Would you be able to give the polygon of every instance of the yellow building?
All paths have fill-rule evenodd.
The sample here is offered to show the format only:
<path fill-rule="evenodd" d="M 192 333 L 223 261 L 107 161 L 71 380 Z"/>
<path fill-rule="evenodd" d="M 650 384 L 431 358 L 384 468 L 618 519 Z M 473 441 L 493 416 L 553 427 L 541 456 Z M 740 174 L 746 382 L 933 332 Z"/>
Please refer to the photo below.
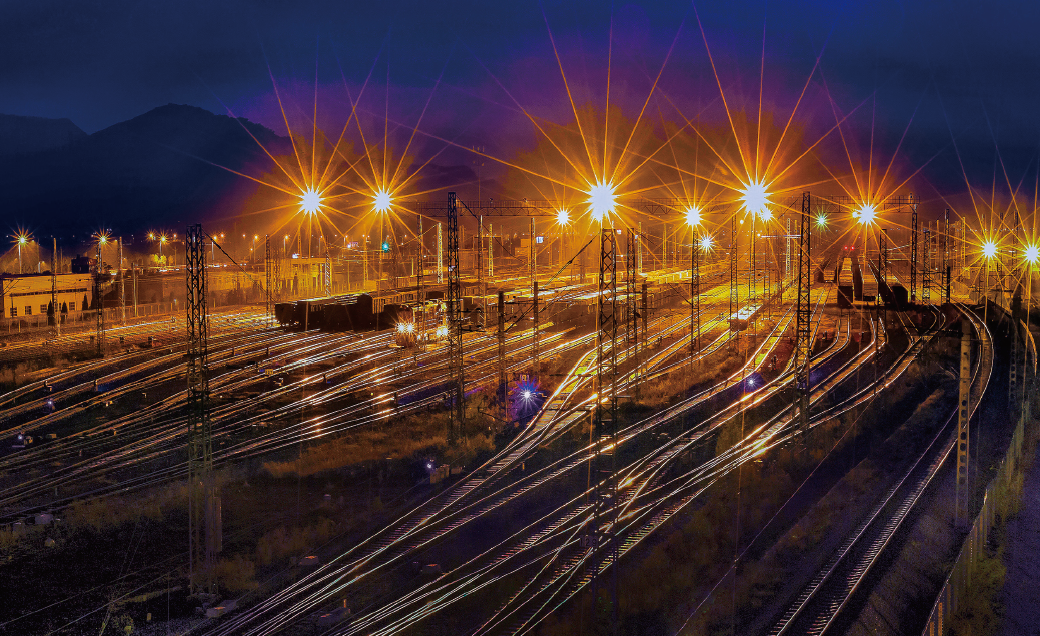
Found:
<path fill-rule="evenodd" d="M 0 277 L 0 301 L 5 319 L 31 319 L 43 316 L 45 321 L 52 298 L 52 277 L 48 274 L 31 274 L 17 275 L 5 274 Z M 58 311 L 63 314 L 77 314 L 88 309 L 92 296 L 92 278 L 90 274 L 71 273 L 56 275 L 56 291 Z"/>

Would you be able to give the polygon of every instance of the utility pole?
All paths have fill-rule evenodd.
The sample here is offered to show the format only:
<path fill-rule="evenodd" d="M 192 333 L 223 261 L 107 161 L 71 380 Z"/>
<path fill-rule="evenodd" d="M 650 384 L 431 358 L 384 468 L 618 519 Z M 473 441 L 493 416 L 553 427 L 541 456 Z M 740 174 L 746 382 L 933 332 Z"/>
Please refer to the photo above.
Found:
<path fill-rule="evenodd" d="M 700 267 L 696 236 L 692 234 L 690 251 L 691 259 L 690 288 L 690 349 L 689 353 L 691 366 L 697 351 L 701 348 L 700 338 L 701 332 L 700 309 L 699 271 Z"/>
<path fill-rule="evenodd" d="M 729 275 L 730 288 L 729 303 L 729 318 L 734 317 L 739 308 L 739 284 L 737 264 L 738 260 L 737 223 L 735 214 L 731 219 L 730 236 Z M 739 329 L 735 335 L 735 343 L 736 351 L 739 352 Z"/>
<path fill-rule="evenodd" d="M 462 302 L 460 281 L 458 204 L 456 192 L 448 192 L 448 264 L 448 356 L 449 400 L 451 408 L 451 417 L 448 434 L 449 444 L 454 445 L 462 430 L 465 415 L 464 402 L 464 373 L 461 331 L 461 306 Z"/>
<path fill-rule="evenodd" d="M 437 276 L 438 284 L 444 284 L 444 271 L 443 246 L 442 223 L 438 222 L 437 227 Z"/>
<path fill-rule="evenodd" d="M 915 303 L 917 299 L 917 280 L 918 258 L 918 205 L 911 192 L 910 196 L 911 218 L 911 246 L 910 269 L 910 302 Z"/>
<path fill-rule="evenodd" d="M 635 253 L 637 249 L 637 237 L 635 231 L 632 227 L 626 227 L 627 244 L 626 249 L 626 286 L 625 291 L 626 319 L 625 326 L 627 343 L 632 345 L 635 363 L 635 392 L 638 397 L 641 393 L 640 387 L 643 379 L 641 375 L 638 312 L 638 300 L 636 284 L 636 262 Z"/>
<path fill-rule="evenodd" d="M 968 321 L 966 317 L 962 317 L 962 330 L 960 352 L 958 431 L 955 500 L 955 522 L 965 524 L 969 522 L 969 513 L 970 493 L 968 489 L 968 480 L 970 432 L 970 378 L 971 374 L 970 365 L 970 339 Z"/>
<path fill-rule="evenodd" d="M 477 277 L 477 289 L 480 296 L 478 319 L 478 327 L 483 331 L 486 327 L 486 315 L 487 311 L 486 302 L 487 289 L 486 284 L 486 279 L 483 260 L 484 253 L 483 248 L 483 240 L 484 236 L 483 227 L 483 217 L 481 215 L 477 217 L 478 225 L 476 236 L 476 256 L 475 260 Z"/>
<path fill-rule="evenodd" d="M 124 326 L 126 323 L 125 293 L 125 287 L 123 263 L 123 242 L 121 236 L 118 239 L 118 263 L 117 270 L 119 278 L 120 310 L 121 308 L 121 321 Z"/>
<path fill-rule="evenodd" d="M 499 410 L 500 422 L 504 427 L 509 421 L 508 396 L 508 383 L 505 353 L 505 292 L 500 290 L 498 294 L 497 311 L 497 319 L 498 327 L 497 331 L 499 390 Z"/>
<path fill-rule="evenodd" d="M 643 271 L 643 251 L 642 247 L 643 239 L 642 224 L 641 220 L 638 224 L 638 232 L 636 250 L 637 250 L 636 257 L 636 268 L 637 274 L 641 275 Z"/>
<path fill-rule="evenodd" d="M 188 465 L 190 586 L 193 593 L 201 590 L 200 575 L 208 575 L 216 562 L 216 555 L 221 551 L 221 526 L 219 493 L 212 474 L 212 437 L 208 414 L 208 325 L 204 233 L 200 224 L 188 226 L 185 237 L 186 259 L 185 269 L 187 295 L 186 299 L 188 348 L 187 355 L 188 413 Z"/>
<path fill-rule="evenodd" d="M 532 373 L 536 378 L 540 372 L 539 347 L 540 307 L 539 309 L 539 286 L 536 278 L 533 282 L 532 294 L 533 308 L 532 355 Z"/>
<path fill-rule="evenodd" d="M 324 270 L 323 274 L 324 278 L 324 294 L 327 298 L 332 295 L 331 284 L 331 258 L 328 246 L 328 241 L 325 242 L 325 255 Z M 395 287 L 396 285 L 396 272 L 395 274 Z"/>
<path fill-rule="evenodd" d="M 270 326 L 273 308 L 272 303 L 272 259 L 269 234 L 265 234 L 265 259 L 264 263 L 265 273 L 265 315 Z"/>
<path fill-rule="evenodd" d="M 811 350 L 811 279 L 812 275 L 810 230 L 811 196 L 809 191 L 803 192 L 801 213 L 799 221 L 798 272 L 798 286 L 796 310 L 796 342 L 794 352 L 794 366 L 796 377 L 796 386 L 798 393 L 799 429 L 804 435 L 809 429 L 810 368 Z"/>
<path fill-rule="evenodd" d="M 932 276 L 931 259 L 931 230 L 927 225 L 924 229 L 923 259 L 922 294 L 921 292 L 922 301 L 926 304 L 930 303 L 931 299 Z"/>
<path fill-rule="evenodd" d="M 133 300 L 134 306 L 134 317 L 139 318 L 138 309 L 138 276 L 135 263 L 131 263 L 132 275 Z"/>
<path fill-rule="evenodd" d="M 943 263 L 940 275 L 944 277 L 944 291 L 943 304 L 949 304 L 951 293 L 950 248 L 951 235 L 950 232 L 950 210 L 946 208 L 944 214 L 943 249 Z"/>
<path fill-rule="evenodd" d="M 51 301 L 52 313 L 54 321 L 54 330 L 56 338 L 60 336 L 60 328 L 61 318 L 60 309 L 57 302 L 57 270 L 58 262 L 57 257 L 56 238 L 53 238 L 51 274 Z"/>
<path fill-rule="evenodd" d="M 648 330 L 648 289 L 647 284 L 644 280 L 641 284 L 641 336 L 640 341 L 642 345 L 641 356 L 638 361 L 640 369 L 640 378 L 647 378 L 647 366 L 646 353 Z"/>
<path fill-rule="evenodd" d="M 420 316 L 417 327 L 417 339 L 418 347 L 425 352 L 427 346 L 426 329 L 426 323 L 427 313 L 424 274 L 424 236 L 421 213 L 416 215 L 417 225 L 417 231 L 416 278 L 417 300 L 420 305 Z"/>
<path fill-rule="evenodd" d="M 540 370 L 539 366 L 538 345 L 539 319 L 537 267 L 536 263 L 535 226 L 535 221 L 534 217 L 530 217 L 530 250 L 529 259 L 533 316 L 532 348 L 533 374 L 537 376 Z"/>
<path fill-rule="evenodd" d="M 93 292 L 95 307 L 95 317 L 96 321 L 95 328 L 96 352 L 98 357 L 104 357 L 105 353 L 105 331 L 103 307 L 102 272 L 102 239 L 99 239 L 97 244 L 94 286 Z"/>
<path fill-rule="evenodd" d="M 601 255 L 599 281 L 596 380 L 597 398 L 593 413 L 593 432 L 595 440 L 590 461 L 590 475 L 594 483 L 591 504 L 593 519 L 585 539 L 588 552 L 589 574 L 594 621 L 599 614 L 597 606 L 600 589 L 607 588 L 610 594 L 609 623 L 608 633 L 618 634 L 617 581 L 617 567 L 618 545 L 616 532 L 617 518 L 617 392 L 617 243 L 614 228 L 606 226 L 605 218 L 600 233 Z M 599 574 L 605 567 L 610 567 L 611 579 L 608 585 Z"/>

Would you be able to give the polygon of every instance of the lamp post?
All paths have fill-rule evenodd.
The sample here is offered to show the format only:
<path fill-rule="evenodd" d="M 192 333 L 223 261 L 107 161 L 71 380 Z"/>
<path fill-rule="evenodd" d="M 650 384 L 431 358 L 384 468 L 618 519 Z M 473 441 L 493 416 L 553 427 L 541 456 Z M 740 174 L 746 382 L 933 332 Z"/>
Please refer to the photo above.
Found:
<path fill-rule="evenodd" d="M 1027 291 L 1025 313 L 1025 324 L 1028 332 L 1030 321 L 1030 313 L 1032 278 L 1032 272 L 1034 266 L 1040 258 L 1040 246 L 1034 243 L 1026 246 L 1024 253 L 1025 259 L 1027 262 Z M 1022 402 L 1020 408 L 1020 413 L 1027 417 L 1029 416 L 1025 412 L 1025 406 L 1031 398 L 1027 398 L 1028 391 L 1024 389 L 1021 393 Z M 1024 345 L 1022 348 L 1023 364 L 1023 382 L 1028 375 L 1028 371 L 1026 366 L 1028 358 L 1027 349 Z"/>
<path fill-rule="evenodd" d="M 984 259 L 983 294 L 984 316 L 984 324 L 987 319 L 990 281 L 990 263 L 996 256 L 998 251 L 997 244 L 992 240 L 986 240 L 982 247 Z"/>
<path fill-rule="evenodd" d="M 695 353 L 700 347 L 701 326 L 700 322 L 699 283 L 699 262 L 696 235 L 696 230 L 701 224 L 701 214 L 699 209 L 691 206 L 686 213 L 686 220 L 691 232 L 690 252 L 691 256 L 690 287 L 690 337 L 689 354 L 692 366 Z"/>
<path fill-rule="evenodd" d="M 16 237 L 17 246 L 18 250 L 18 273 L 23 274 L 22 247 L 28 243 L 28 238 L 25 234 L 21 234 Z"/>

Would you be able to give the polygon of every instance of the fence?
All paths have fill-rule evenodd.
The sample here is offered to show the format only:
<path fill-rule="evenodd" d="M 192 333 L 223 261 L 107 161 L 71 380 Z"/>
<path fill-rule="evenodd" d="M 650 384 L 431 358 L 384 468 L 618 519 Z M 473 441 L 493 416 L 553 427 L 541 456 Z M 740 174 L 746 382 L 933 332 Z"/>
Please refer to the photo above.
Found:
<path fill-rule="evenodd" d="M 1027 433 L 1032 438 L 1036 432 L 1031 416 L 1030 399 L 1025 401 L 1024 408 L 1014 431 L 1009 448 L 999 470 L 987 488 L 983 498 L 982 509 L 975 519 L 958 555 L 952 569 L 939 593 L 924 629 L 923 636 L 941 636 L 948 632 L 950 620 L 956 613 L 968 593 L 976 567 L 985 550 L 989 535 L 998 521 L 998 514 L 1002 523 L 1011 505 L 1008 500 L 1016 474 L 1022 469 L 1021 462 Z"/>
<path fill-rule="evenodd" d="M 11 335 L 21 333 L 31 333 L 35 331 L 46 331 L 53 328 L 46 313 L 30 317 L 12 318 L 0 318 L 0 333 Z M 135 312 L 133 305 L 127 305 L 125 310 L 127 320 L 155 315 L 172 313 L 179 308 L 183 309 L 183 304 L 175 302 L 139 304 Z M 81 328 L 93 325 L 96 319 L 96 313 L 92 310 L 65 314 L 61 326 L 69 328 Z M 104 318 L 106 326 L 122 325 L 123 308 L 118 307 L 109 307 L 104 310 Z"/>

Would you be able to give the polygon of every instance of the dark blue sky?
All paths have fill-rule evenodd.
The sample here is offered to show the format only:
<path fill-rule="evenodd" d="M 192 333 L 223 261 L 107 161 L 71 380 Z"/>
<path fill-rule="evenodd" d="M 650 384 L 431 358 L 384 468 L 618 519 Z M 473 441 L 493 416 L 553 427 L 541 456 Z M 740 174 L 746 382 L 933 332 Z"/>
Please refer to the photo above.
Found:
<path fill-rule="evenodd" d="M 1026 174 L 1040 144 L 1040 127 L 1037 123 L 1040 3 L 960 0 L 843 2 L 821 1 L 770 2 L 753 1 L 609 3 L 600 2 L 332 1 L 289 3 L 272 1 L 41 0 L 4 4 L 0 25 L 0 113 L 69 118 L 89 133 L 167 103 L 189 103 L 222 113 L 222 103 L 277 129 L 277 121 L 265 106 L 271 93 L 270 68 L 279 84 L 312 83 L 317 59 L 321 84 L 360 86 L 376 61 L 372 86 L 381 86 L 389 74 L 393 117 L 413 122 L 438 78 L 444 74 L 422 128 L 449 137 L 468 126 L 475 140 L 491 134 L 493 122 L 511 110 L 499 81 L 528 108 L 553 116 L 563 95 L 545 20 L 577 82 L 598 91 L 613 17 L 615 82 L 619 101 L 637 104 L 674 39 L 675 45 L 660 87 L 680 101 L 702 97 L 713 89 L 698 16 L 730 90 L 749 96 L 757 89 L 759 59 L 765 27 L 767 90 L 786 94 L 781 101 L 787 104 L 811 71 L 816 54 L 823 52 L 822 72 L 815 75 L 844 113 L 863 102 L 855 121 L 875 129 L 890 152 L 909 124 L 904 150 L 915 163 L 939 152 L 951 171 L 956 163 L 948 151 L 954 138 L 974 175 L 992 167 L 998 145 L 1013 175 Z M 474 102 L 499 110 L 482 123 L 473 119 Z"/>

